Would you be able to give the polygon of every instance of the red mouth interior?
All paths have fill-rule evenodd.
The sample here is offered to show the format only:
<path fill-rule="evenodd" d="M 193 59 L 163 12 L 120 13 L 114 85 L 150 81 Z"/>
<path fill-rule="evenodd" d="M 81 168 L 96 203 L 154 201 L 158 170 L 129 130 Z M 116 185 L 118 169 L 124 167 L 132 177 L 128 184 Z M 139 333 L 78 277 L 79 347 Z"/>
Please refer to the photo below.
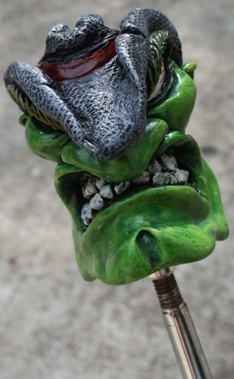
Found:
<path fill-rule="evenodd" d="M 72 60 L 66 63 L 60 63 L 43 61 L 38 64 L 37 63 L 37 67 L 47 74 L 51 79 L 59 81 L 70 79 L 78 78 L 88 74 L 96 69 L 101 67 L 116 55 L 115 48 L 115 41 L 113 38 L 108 45 L 98 50 L 92 55 Z"/>

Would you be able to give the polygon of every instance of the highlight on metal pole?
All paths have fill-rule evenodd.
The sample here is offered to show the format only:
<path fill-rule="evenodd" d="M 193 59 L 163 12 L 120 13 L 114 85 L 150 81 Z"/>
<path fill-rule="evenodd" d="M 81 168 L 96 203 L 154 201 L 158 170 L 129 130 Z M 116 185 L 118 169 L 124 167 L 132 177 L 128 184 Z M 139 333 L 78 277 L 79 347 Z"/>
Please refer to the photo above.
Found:
<path fill-rule="evenodd" d="M 171 268 L 158 271 L 150 276 L 153 282 L 160 304 L 165 324 L 171 341 L 178 365 L 180 369 L 183 379 L 212 379 L 212 378 L 203 350 L 187 306 L 182 297 L 173 272 L 172 268 Z"/>

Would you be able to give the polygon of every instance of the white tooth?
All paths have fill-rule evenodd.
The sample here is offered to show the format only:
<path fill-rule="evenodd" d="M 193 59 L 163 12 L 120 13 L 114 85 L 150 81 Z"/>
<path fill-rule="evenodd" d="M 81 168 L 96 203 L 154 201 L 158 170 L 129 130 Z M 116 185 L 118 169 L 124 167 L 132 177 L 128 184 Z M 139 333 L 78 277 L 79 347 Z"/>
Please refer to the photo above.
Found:
<path fill-rule="evenodd" d="M 95 186 L 91 180 L 89 179 L 86 184 L 82 187 L 82 192 L 84 197 L 88 199 L 92 197 L 96 192 L 97 194 L 97 190 Z"/>
<path fill-rule="evenodd" d="M 171 176 L 170 180 L 170 184 L 172 185 L 174 185 L 178 184 L 178 181 L 174 174 L 175 173 L 169 175 Z"/>
<path fill-rule="evenodd" d="M 101 210 L 102 209 L 104 205 L 104 201 L 100 195 L 99 193 L 96 193 L 94 197 L 90 200 L 90 205 L 91 209 L 97 210 Z"/>
<path fill-rule="evenodd" d="M 81 217 L 83 221 L 86 226 L 89 225 L 92 220 L 93 217 L 91 207 L 90 209 L 90 205 L 91 204 L 87 203 L 83 205 L 81 212 Z"/>
<path fill-rule="evenodd" d="M 161 173 L 157 173 L 153 176 L 152 181 L 155 186 L 166 185 L 171 184 L 171 174 L 166 172 L 159 172 Z"/>
<path fill-rule="evenodd" d="M 186 183 L 188 179 L 189 175 L 189 172 L 185 170 L 181 170 L 177 169 L 174 173 L 174 175 L 178 183 Z"/>
<path fill-rule="evenodd" d="M 150 175 L 149 172 L 145 171 L 142 175 L 132 181 L 135 184 L 144 184 L 148 183 L 150 179 Z"/>
<path fill-rule="evenodd" d="M 177 169 L 177 163 L 175 157 L 170 155 L 171 156 L 164 154 L 162 154 L 161 157 L 163 165 L 163 167 L 169 170 L 173 171 Z"/>
<path fill-rule="evenodd" d="M 155 173 L 157 173 L 161 171 L 161 166 L 157 160 L 155 158 L 149 165 L 147 169 L 147 170 L 152 176 Z"/>
<path fill-rule="evenodd" d="M 95 184 L 99 191 L 103 186 L 104 186 L 106 182 L 105 181 L 103 178 L 97 178 Z"/>
<path fill-rule="evenodd" d="M 113 199 L 114 196 L 110 185 L 105 185 L 101 187 L 100 190 L 100 195 L 105 198 L 112 199 Z"/>
<path fill-rule="evenodd" d="M 117 195 L 118 195 L 122 193 L 130 186 L 130 182 L 123 182 L 116 184 L 114 187 L 114 189 Z"/>

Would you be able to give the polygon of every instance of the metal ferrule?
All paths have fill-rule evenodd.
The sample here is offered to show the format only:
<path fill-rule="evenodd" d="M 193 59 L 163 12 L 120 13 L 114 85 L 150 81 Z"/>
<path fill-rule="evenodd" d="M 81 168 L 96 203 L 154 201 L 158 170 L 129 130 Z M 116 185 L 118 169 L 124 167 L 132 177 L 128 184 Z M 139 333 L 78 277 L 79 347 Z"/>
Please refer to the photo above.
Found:
<path fill-rule="evenodd" d="M 178 365 L 180 369 L 183 379 L 212 379 L 212 377 L 204 354 L 195 328 L 187 306 L 181 295 L 173 273 L 170 269 L 160 271 L 153 276 L 153 281 L 160 303 L 165 324 L 174 350 Z"/>

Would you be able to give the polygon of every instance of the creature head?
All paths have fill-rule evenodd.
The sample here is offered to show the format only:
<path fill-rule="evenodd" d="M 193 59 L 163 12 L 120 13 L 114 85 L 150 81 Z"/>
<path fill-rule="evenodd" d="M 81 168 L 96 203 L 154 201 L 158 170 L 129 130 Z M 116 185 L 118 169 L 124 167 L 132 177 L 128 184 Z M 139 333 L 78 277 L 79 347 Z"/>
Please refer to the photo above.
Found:
<path fill-rule="evenodd" d="M 122 22 L 119 31 L 106 27 L 100 17 L 95 15 L 84 15 L 72 30 L 61 24 L 52 28 L 48 34 L 45 54 L 35 67 L 19 62 L 12 62 L 5 75 L 6 87 L 12 97 L 24 112 L 20 122 L 26 127 L 26 138 L 31 149 L 40 156 L 58 162 L 55 172 L 56 190 L 72 215 L 76 255 L 81 273 L 86 280 L 98 279 L 111 284 L 125 284 L 142 278 L 159 269 L 204 258 L 213 251 L 216 240 L 227 238 L 228 228 L 222 207 L 216 179 L 204 160 L 194 139 L 184 132 L 194 106 L 196 90 L 193 78 L 194 62 L 183 65 L 180 41 L 176 30 L 166 16 L 156 10 L 143 8 L 134 10 Z"/>

